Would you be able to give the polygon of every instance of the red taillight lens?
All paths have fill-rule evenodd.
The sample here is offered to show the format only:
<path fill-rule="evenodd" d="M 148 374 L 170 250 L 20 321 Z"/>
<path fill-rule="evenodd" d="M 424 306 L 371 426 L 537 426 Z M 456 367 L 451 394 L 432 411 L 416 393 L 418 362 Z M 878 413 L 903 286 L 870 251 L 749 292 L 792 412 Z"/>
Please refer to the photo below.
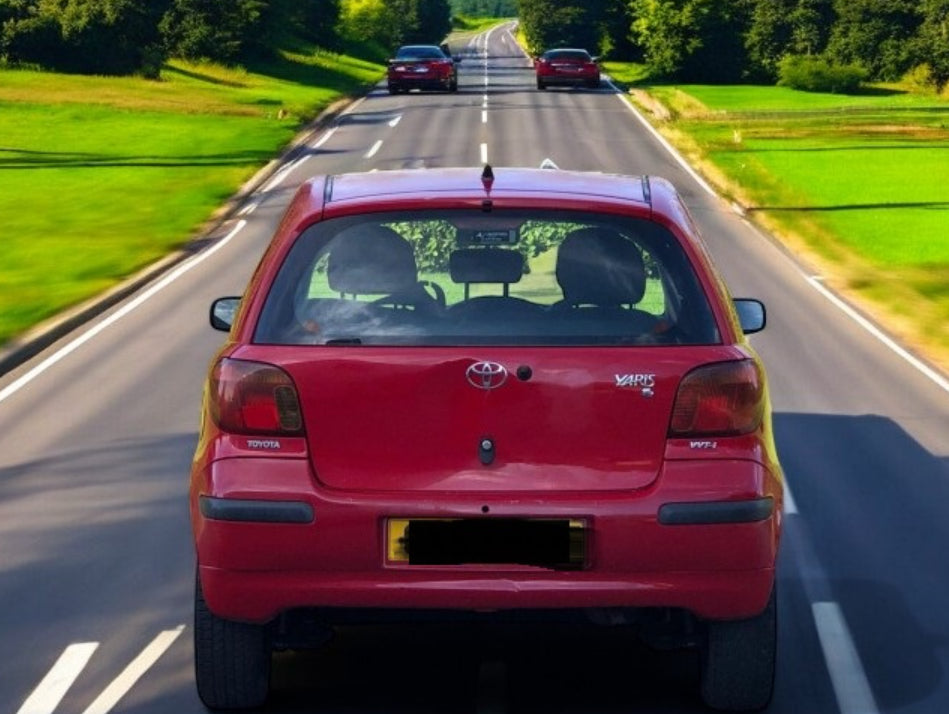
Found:
<path fill-rule="evenodd" d="M 675 438 L 702 436 L 726 436 L 750 433 L 759 427 L 764 416 L 765 400 L 763 375 L 757 362 L 751 359 L 742 361 L 718 363 L 697 368 L 685 376 L 678 389 L 668 436 Z"/>
<path fill-rule="evenodd" d="M 288 374 L 277 367 L 269 364 L 224 358 L 215 365 L 210 376 L 209 391 L 209 406 L 212 419 L 223 431 L 239 434 L 270 435 L 303 435 L 302 415 L 296 388 Z"/>

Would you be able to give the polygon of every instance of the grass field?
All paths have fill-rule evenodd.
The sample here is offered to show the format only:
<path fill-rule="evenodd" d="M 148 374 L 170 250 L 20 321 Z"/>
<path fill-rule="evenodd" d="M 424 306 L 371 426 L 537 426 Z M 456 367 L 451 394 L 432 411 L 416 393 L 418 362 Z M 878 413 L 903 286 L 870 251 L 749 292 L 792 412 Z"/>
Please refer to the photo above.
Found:
<path fill-rule="evenodd" d="M 239 69 L 174 62 L 164 68 L 161 81 L 127 78 L 86 77 L 29 71 L 0 70 L 0 213 L 3 217 L 3 235 L 0 241 L 0 345 L 40 321 L 99 292 L 187 241 L 218 206 L 261 166 L 276 155 L 305 122 L 342 95 L 354 92 L 383 75 L 383 67 L 348 57 L 315 53 L 287 54 L 256 68 Z"/>
<path fill-rule="evenodd" d="M 845 291 L 905 339 L 926 351 L 938 364 L 949 366 L 949 99 L 910 93 L 891 87 L 878 87 L 856 96 L 807 93 L 779 87 L 733 86 L 659 86 L 640 87 L 667 110 L 655 122 L 712 180 L 724 195 L 744 205 L 750 214 L 821 270 L 835 287 Z"/>

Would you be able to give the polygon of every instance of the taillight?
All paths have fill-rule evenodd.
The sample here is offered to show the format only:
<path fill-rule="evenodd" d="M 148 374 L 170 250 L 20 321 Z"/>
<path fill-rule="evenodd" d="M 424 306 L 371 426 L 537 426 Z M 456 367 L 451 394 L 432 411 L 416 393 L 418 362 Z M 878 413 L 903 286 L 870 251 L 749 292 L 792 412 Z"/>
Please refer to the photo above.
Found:
<path fill-rule="evenodd" d="M 758 363 L 752 359 L 740 361 L 717 363 L 697 368 L 684 377 L 678 389 L 668 436 L 675 438 L 702 436 L 726 436 L 750 433 L 759 427 L 763 419 L 765 407 L 764 380 Z"/>
<path fill-rule="evenodd" d="M 289 375 L 278 367 L 269 364 L 224 358 L 214 366 L 210 378 L 208 399 L 212 419 L 223 431 L 238 434 L 271 435 L 303 435 L 303 424 L 297 391 Z"/>

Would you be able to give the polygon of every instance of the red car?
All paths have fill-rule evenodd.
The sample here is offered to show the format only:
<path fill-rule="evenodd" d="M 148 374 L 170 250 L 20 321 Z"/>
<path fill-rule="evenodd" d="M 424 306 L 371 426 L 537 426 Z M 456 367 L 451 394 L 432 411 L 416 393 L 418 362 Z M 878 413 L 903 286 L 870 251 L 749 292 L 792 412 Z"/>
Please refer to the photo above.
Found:
<path fill-rule="evenodd" d="M 543 90 L 550 86 L 585 86 L 591 88 L 596 88 L 600 86 L 601 80 L 599 63 L 584 49 L 552 49 L 535 59 L 535 69 L 537 88 Z"/>
<path fill-rule="evenodd" d="M 198 561 L 195 595 L 195 661 L 198 693 L 213 708 L 254 707 L 267 697 L 271 650 L 322 644 L 336 623 L 415 613 L 472 616 L 587 613 L 591 622 L 639 624 L 651 640 L 702 648 L 701 693 L 713 708 L 762 708 L 771 696 L 776 645 L 775 562 L 782 516 L 782 474 L 773 443 L 765 370 L 744 335 L 764 328 L 765 310 L 759 301 L 731 299 L 675 189 L 663 179 L 549 170 L 484 168 L 395 171 L 318 177 L 301 186 L 242 298 L 221 298 L 212 306 L 211 323 L 230 335 L 209 370 L 189 499 Z"/>
<path fill-rule="evenodd" d="M 431 45 L 412 45 L 399 48 L 394 58 L 388 61 L 387 79 L 388 91 L 392 94 L 418 89 L 441 90 L 454 92 L 458 89 L 457 71 L 454 59 L 437 46 Z"/>

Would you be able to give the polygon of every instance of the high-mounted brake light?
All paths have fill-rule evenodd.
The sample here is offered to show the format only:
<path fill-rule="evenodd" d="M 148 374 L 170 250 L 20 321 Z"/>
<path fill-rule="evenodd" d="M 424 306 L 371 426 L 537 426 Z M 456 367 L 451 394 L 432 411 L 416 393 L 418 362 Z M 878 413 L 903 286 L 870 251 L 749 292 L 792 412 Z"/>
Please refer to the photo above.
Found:
<path fill-rule="evenodd" d="M 303 434 L 302 415 L 296 388 L 288 374 L 279 368 L 270 364 L 224 358 L 214 366 L 210 378 L 208 399 L 212 419 L 225 432 L 240 434 L 293 436 Z"/>
<path fill-rule="evenodd" d="M 701 436 L 731 436 L 751 433 L 760 426 L 765 412 L 765 399 L 763 375 L 757 361 L 749 359 L 740 361 L 717 363 L 700 367 L 687 374 L 680 383 L 673 410 L 669 433 L 671 438 L 683 438 Z"/>

